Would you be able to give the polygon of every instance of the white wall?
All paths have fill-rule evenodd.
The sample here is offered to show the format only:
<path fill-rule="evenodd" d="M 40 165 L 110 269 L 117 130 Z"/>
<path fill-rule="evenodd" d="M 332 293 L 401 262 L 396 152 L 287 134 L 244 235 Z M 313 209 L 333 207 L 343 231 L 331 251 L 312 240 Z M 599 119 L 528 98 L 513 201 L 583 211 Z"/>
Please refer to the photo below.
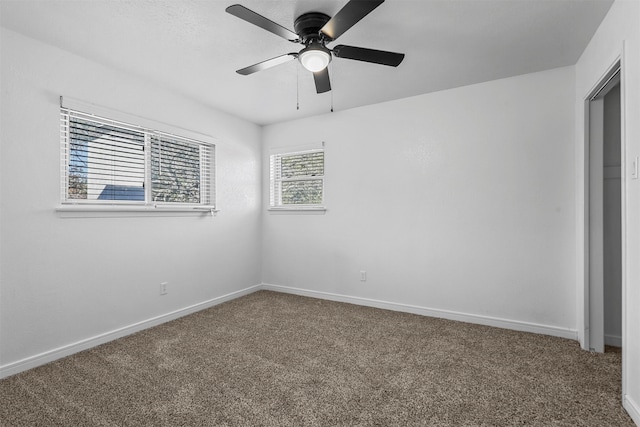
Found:
<path fill-rule="evenodd" d="M 584 304 L 584 224 L 584 164 L 585 160 L 584 123 L 584 100 L 597 83 L 601 80 L 606 70 L 622 56 L 623 119 L 624 123 L 623 141 L 622 178 L 624 195 L 623 228 L 627 237 L 623 260 L 623 291 L 626 301 L 623 311 L 623 404 L 635 421 L 640 426 L 640 309 L 640 222 L 640 180 L 630 178 L 631 164 L 635 156 L 640 156 L 640 64 L 640 3 L 636 0 L 618 0 L 613 5 L 576 65 L 576 142 L 575 146 L 576 172 L 576 284 L 578 299 L 578 328 L 583 342 L 584 318 L 582 308 Z"/>
<path fill-rule="evenodd" d="M 390 302 L 449 312 L 462 313 L 473 321 L 505 320 L 496 324 L 576 338 L 574 244 L 575 240 L 574 163 L 574 67 L 567 67 L 274 125 L 264 128 L 263 175 L 263 200 L 268 200 L 268 157 L 271 150 L 319 141 L 326 141 L 326 215 L 287 215 L 270 213 L 264 214 L 263 281 L 270 284 L 332 294 Z M 367 282 L 359 282 L 359 270 L 367 270 Z"/>
<path fill-rule="evenodd" d="M 256 285 L 260 284 L 260 203 L 260 127 L 193 102 L 144 80 L 102 66 L 4 29 L 2 33 L 1 130 L 1 239 L 0 366 L 6 374 L 29 366 L 30 361 L 46 361 L 47 354 L 82 341 Z M 60 127 L 59 98 L 60 94 L 164 123 L 217 137 L 217 203 L 221 211 L 215 216 L 149 216 L 130 218 L 65 218 L 54 210 L 60 201 Z M 159 283 L 169 281 L 169 295 L 159 296 Z"/>

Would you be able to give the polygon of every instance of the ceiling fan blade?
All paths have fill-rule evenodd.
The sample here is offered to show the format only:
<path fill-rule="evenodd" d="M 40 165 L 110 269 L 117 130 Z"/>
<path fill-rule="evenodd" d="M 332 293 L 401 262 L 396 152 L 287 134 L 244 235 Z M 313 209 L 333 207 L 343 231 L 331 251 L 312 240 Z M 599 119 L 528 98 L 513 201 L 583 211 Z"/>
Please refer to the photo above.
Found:
<path fill-rule="evenodd" d="M 391 52 L 344 45 L 338 45 L 333 48 L 333 53 L 336 57 L 341 58 L 356 60 L 384 65 L 397 67 L 403 60 L 405 55 L 400 53 Z"/>
<path fill-rule="evenodd" d="M 287 62 L 296 58 L 298 53 L 291 53 L 283 55 L 263 61 L 236 71 L 239 74 L 243 75 L 247 75 L 273 67 Z"/>
<path fill-rule="evenodd" d="M 315 83 L 316 87 L 316 90 L 318 94 L 327 92 L 331 90 L 330 78 L 329 77 L 328 68 L 324 68 L 323 70 L 313 73 Z"/>
<path fill-rule="evenodd" d="M 290 41 L 298 42 L 299 38 L 297 34 L 255 12 L 239 4 L 235 4 L 226 8 L 226 12 L 266 30 Z"/>
<path fill-rule="evenodd" d="M 385 1 L 383 0 L 350 0 L 347 4 L 330 19 L 319 31 L 333 40 L 337 39 L 341 35 L 348 30 L 359 21 Z"/>

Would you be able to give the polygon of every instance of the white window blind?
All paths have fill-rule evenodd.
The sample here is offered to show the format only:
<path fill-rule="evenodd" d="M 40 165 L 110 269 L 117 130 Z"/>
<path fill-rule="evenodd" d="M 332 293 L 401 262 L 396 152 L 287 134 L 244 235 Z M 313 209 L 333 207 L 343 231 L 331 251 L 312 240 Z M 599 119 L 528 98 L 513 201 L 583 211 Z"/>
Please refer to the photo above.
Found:
<path fill-rule="evenodd" d="M 319 206 L 323 205 L 324 189 L 324 150 L 311 150 L 309 151 L 279 154 L 275 154 L 270 157 L 271 185 L 270 200 L 271 207 L 298 207 Z"/>
<path fill-rule="evenodd" d="M 214 145 L 175 135 L 155 131 L 63 108 L 61 112 L 62 182 L 62 203 L 125 204 L 158 204 L 214 207 L 211 181 Z"/>
<path fill-rule="evenodd" d="M 210 191 L 210 182 L 209 169 L 202 166 L 211 162 L 209 146 L 194 144 L 190 141 L 174 136 L 163 134 L 151 135 L 151 197 L 154 202 L 201 203 L 209 203 Z"/>

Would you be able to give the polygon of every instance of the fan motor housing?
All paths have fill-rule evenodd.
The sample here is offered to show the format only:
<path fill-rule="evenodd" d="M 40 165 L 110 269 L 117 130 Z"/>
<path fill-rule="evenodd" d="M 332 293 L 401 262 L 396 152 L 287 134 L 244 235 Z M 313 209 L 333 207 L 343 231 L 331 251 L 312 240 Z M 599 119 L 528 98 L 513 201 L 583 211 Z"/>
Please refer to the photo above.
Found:
<path fill-rule="evenodd" d="M 299 16 L 294 23 L 294 30 L 305 44 L 318 40 L 320 37 L 320 29 L 332 18 L 325 14 L 317 12 L 310 12 Z"/>

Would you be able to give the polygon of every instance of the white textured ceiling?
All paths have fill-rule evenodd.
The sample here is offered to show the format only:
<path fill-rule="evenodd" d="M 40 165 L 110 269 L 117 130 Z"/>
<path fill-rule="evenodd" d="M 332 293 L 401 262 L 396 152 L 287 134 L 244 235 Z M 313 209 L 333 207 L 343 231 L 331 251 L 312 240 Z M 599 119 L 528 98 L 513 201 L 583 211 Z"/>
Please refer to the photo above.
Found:
<path fill-rule="evenodd" d="M 0 0 L 0 15 L 2 26 L 114 68 L 141 76 L 211 106 L 260 124 L 268 124 L 328 112 L 332 104 L 339 110 L 522 74 L 575 64 L 614 0 L 388 0 L 330 45 L 343 44 L 406 53 L 405 61 L 397 68 L 337 58 L 329 65 L 333 92 L 316 95 L 312 75 L 294 61 L 248 76 L 238 75 L 235 70 L 285 53 L 298 51 L 301 47 L 226 13 L 224 8 L 237 2 L 292 30 L 295 17 L 314 10 L 333 16 L 347 0 L 138 0 L 132 1 L 100 0 Z M 295 110 L 297 97 L 301 109 Z"/>

